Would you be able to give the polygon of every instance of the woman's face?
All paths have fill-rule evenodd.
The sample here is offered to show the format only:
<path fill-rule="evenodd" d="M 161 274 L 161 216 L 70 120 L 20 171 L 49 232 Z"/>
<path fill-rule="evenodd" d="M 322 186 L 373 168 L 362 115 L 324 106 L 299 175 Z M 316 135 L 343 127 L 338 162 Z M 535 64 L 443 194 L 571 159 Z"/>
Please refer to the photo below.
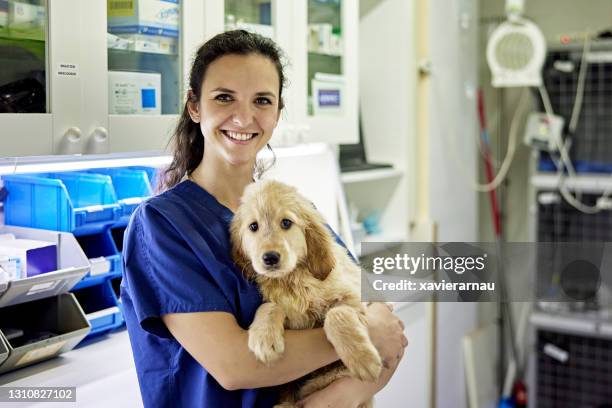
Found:
<path fill-rule="evenodd" d="M 273 62 L 267 58 L 258 54 L 238 55 L 231 54 L 219 58 L 209 65 L 202 84 L 201 97 L 198 103 L 190 104 L 189 112 L 192 120 L 199 123 L 205 139 L 205 155 L 221 159 L 232 165 L 252 164 L 258 151 L 265 147 L 271 137 L 279 117 L 279 77 Z"/>

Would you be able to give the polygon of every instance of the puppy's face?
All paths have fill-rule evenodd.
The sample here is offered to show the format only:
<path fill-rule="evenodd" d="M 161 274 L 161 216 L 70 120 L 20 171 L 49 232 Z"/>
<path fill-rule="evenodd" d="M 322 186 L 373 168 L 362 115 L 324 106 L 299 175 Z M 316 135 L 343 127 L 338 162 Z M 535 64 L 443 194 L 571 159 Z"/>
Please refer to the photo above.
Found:
<path fill-rule="evenodd" d="M 265 182 L 259 182 L 248 187 L 242 199 L 242 203 L 235 216 L 232 226 L 232 237 L 235 251 L 242 252 L 241 254 L 250 265 L 255 273 L 272 278 L 282 278 L 292 271 L 307 256 L 307 244 L 305 232 L 306 226 L 304 221 L 300 216 L 301 203 L 297 203 L 293 188 L 279 183 Z"/>

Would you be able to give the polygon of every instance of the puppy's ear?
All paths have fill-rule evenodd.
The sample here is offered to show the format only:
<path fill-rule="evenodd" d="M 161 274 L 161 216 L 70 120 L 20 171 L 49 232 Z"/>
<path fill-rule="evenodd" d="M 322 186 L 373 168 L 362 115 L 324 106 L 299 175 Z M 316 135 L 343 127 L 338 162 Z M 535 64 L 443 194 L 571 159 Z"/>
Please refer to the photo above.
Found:
<path fill-rule="evenodd" d="M 242 249 L 241 220 L 240 214 L 237 213 L 232 221 L 230 228 L 231 254 L 232 258 L 237 266 L 242 272 L 245 277 L 250 280 L 254 278 L 256 274 L 252 266 L 251 262 Z"/>
<path fill-rule="evenodd" d="M 236 245 L 232 245 L 232 258 L 245 277 L 250 280 L 254 278 L 256 275 L 251 262 L 246 256 L 242 250 L 239 243 Z"/>
<path fill-rule="evenodd" d="M 315 209 L 309 209 L 306 219 L 308 223 L 305 229 L 305 238 L 307 246 L 306 264 L 313 276 L 320 280 L 325 280 L 335 266 L 335 260 L 332 248 L 333 243 L 330 232 L 327 229 L 322 219 Z"/>

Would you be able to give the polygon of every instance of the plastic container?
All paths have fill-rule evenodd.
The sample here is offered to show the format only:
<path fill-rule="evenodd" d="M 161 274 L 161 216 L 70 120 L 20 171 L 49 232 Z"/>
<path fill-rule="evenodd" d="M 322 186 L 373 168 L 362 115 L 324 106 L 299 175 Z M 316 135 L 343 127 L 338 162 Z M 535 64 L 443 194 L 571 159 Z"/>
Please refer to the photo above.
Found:
<path fill-rule="evenodd" d="M 75 290 L 73 292 L 84 312 L 91 326 L 91 331 L 87 337 L 90 337 L 102 334 L 121 326 L 124 322 L 117 298 L 114 293 L 110 280 L 106 280 L 102 283 L 97 285 Z"/>
<path fill-rule="evenodd" d="M 12 370 L 54 357 L 75 347 L 90 331 L 90 326 L 74 296 L 68 292 L 60 295 L 11 306 L 0 309 L 0 338 L 8 350 L 8 357 L 0 367 L 0 373 Z M 1 329 L 11 328 L 22 330 L 25 335 L 8 340 Z"/>
<path fill-rule="evenodd" d="M 90 271 L 74 288 L 75 290 L 99 284 L 108 279 L 121 276 L 122 267 L 121 264 L 121 256 L 114 243 L 111 230 L 107 229 L 105 231 L 93 234 L 83 235 L 76 237 L 78 243 L 84 252 L 90 264 Z"/>
<path fill-rule="evenodd" d="M 102 168 L 98 169 L 92 169 L 87 172 L 94 174 L 100 174 L 110 176 L 117 199 L 117 201 L 121 208 L 121 222 L 126 224 L 131 214 L 140 203 L 152 195 L 152 190 L 148 172 L 143 169 L 129 168 Z"/>
<path fill-rule="evenodd" d="M 41 173 L 3 176 L 4 184 L 8 192 L 8 196 L 4 206 L 5 214 L 5 224 L 19 226 L 61 231 L 72 232 L 76 235 L 102 231 L 108 226 L 117 222 L 121 215 L 121 209 L 117 201 L 110 176 L 98 174 L 76 173 L 68 172 L 64 173 Z"/>
<path fill-rule="evenodd" d="M 58 270 L 23 279 L 10 281 L 0 287 L 0 308 L 52 296 L 68 291 L 89 272 L 89 264 L 87 258 L 73 235 L 69 233 L 7 226 L 0 229 L 0 233 L 12 233 L 18 238 L 41 240 L 55 244 L 58 249 Z"/>

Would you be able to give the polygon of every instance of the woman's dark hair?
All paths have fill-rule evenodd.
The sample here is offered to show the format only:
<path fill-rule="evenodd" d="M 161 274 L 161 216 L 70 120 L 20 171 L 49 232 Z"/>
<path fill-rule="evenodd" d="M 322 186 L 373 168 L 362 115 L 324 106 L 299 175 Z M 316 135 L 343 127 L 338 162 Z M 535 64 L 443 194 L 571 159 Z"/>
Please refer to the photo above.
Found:
<path fill-rule="evenodd" d="M 179 183 L 185 175 L 188 175 L 195 170 L 202 160 L 204 151 L 204 138 L 200 128 L 200 124 L 193 122 L 189 114 L 188 107 L 189 102 L 198 102 L 201 97 L 202 84 L 207 70 L 211 63 L 223 56 L 233 54 L 241 55 L 258 54 L 271 60 L 275 65 L 279 78 L 279 110 L 283 108 L 282 91 L 286 81 L 283 64 L 284 54 L 274 41 L 261 35 L 243 30 L 234 30 L 218 34 L 203 44 L 198 50 L 193 61 L 189 79 L 189 87 L 192 92 L 188 94 L 190 99 L 186 100 L 183 110 L 169 144 L 172 150 L 173 158 L 169 166 L 161 172 L 157 188 L 158 193 L 164 191 Z M 258 164 L 256 172 L 260 174 L 263 170 Z"/>

